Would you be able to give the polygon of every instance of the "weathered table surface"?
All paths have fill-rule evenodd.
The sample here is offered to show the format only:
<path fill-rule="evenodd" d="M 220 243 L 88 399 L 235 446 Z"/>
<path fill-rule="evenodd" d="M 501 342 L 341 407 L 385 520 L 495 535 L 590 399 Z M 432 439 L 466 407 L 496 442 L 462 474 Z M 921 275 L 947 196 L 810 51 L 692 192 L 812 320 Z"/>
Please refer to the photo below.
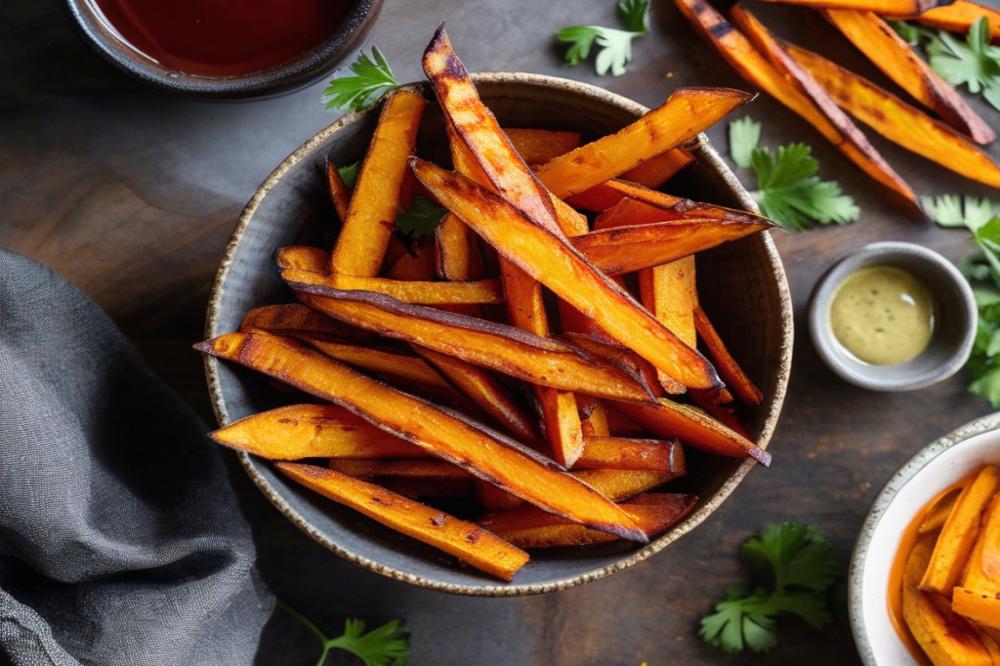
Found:
<path fill-rule="evenodd" d="M 803 311 L 817 277 L 838 257 L 871 241 L 894 239 L 924 243 L 957 260 L 971 250 L 964 232 L 941 230 L 906 213 L 799 119 L 763 95 L 748 110 L 764 123 L 764 140 L 771 145 L 799 140 L 812 144 L 827 177 L 837 177 L 863 208 L 863 218 L 852 226 L 776 236 L 791 283 L 797 324 L 794 370 L 782 421 L 770 448 L 777 459 L 772 470 L 756 470 L 714 517 L 673 547 L 630 570 L 569 591 L 532 598 L 496 600 L 458 597 L 411 588 L 345 563 L 302 535 L 263 499 L 234 464 L 231 476 L 257 539 L 261 572 L 277 595 L 333 631 L 349 615 L 377 622 L 401 616 L 413 631 L 413 664 L 639 664 L 752 662 L 758 657 L 726 657 L 704 644 L 695 634 L 696 621 L 742 573 L 735 555 L 739 544 L 764 522 L 788 519 L 813 522 L 830 537 L 845 571 L 856 532 L 871 499 L 895 468 L 925 443 L 990 410 L 988 403 L 966 394 L 964 376 L 916 393 L 894 395 L 863 392 L 838 381 L 821 363 L 808 340 Z M 200 360 L 189 346 L 201 333 L 209 285 L 237 215 L 258 184 L 283 157 L 336 116 L 320 106 L 321 83 L 285 97 L 245 103 L 206 103 L 165 96 L 130 83 L 106 66 L 77 39 L 55 0 L 6 0 L 0 10 L 0 245 L 42 260 L 80 286 L 111 314 L 157 372 L 211 420 Z M 564 69 L 550 35 L 570 23 L 611 23 L 613 0 L 577 2 L 389 0 L 370 41 L 383 49 L 402 80 L 418 78 L 418 57 L 437 22 L 447 18 L 454 43 L 471 70 L 528 71 L 585 79 L 653 106 L 678 84 L 746 86 L 691 30 L 669 1 L 655 3 L 652 34 L 634 43 L 634 62 L 626 76 L 598 78 L 588 66 Z M 819 635 L 790 623 L 781 628 L 782 644 L 769 663 L 853 664 L 856 658 L 847 625 L 843 622 Z M 878 80 L 870 65 L 809 11 L 763 8 L 760 14 L 780 32 Z M 919 193 L 988 192 L 874 137 L 873 141 Z M 308 664 L 315 658 L 312 638 L 285 617 L 278 617 L 266 628 L 259 663 Z M 996 126 L 1000 115 L 977 100 L 972 103 Z M 710 134 L 723 147 L 721 127 Z"/>

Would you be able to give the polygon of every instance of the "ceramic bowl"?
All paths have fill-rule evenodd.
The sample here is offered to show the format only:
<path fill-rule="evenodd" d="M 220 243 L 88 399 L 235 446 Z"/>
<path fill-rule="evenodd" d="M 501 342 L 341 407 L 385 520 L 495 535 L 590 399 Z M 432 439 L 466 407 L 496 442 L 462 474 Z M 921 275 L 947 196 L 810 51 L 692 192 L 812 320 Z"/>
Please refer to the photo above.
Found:
<path fill-rule="evenodd" d="M 564 588 L 619 571 L 652 555 L 694 528 L 716 510 L 755 464 L 751 460 L 712 457 L 689 451 L 689 476 L 669 488 L 701 497 L 689 518 L 647 545 L 623 543 L 539 553 L 517 575 L 512 584 L 500 584 L 415 541 L 396 534 L 283 478 L 266 462 L 244 454 L 239 457 L 253 480 L 280 511 L 317 541 L 351 561 L 388 576 L 422 586 L 457 593 L 498 596 L 538 593 Z M 329 244 L 334 216 L 321 172 L 327 155 L 338 164 L 350 164 L 363 156 L 379 114 L 375 110 L 347 115 L 314 136 L 281 164 L 261 186 L 241 216 L 218 273 L 208 310 L 207 337 L 237 329 L 244 313 L 253 307 L 293 300 L 274 267 L 274 250 L 291 244 Z M 766 398 L 747 424 L 758 446 L 766 447 L 775 427 L 788 380 L 792 347 L 792 311 L 784 272 L 770 236 L 761 233 L 698 255 L 698 274 L 704 307 Z M 578 130 L 588 139 L 616 131 L 648 110 L 639 104 L 592 86 L 546 76 L 498 73 L 475 76 L 481 96 L 505 126 Z M 209 386 L 219 422 L 223 424 L 273 406 L 274 392 L 265 379 L 243 369 L 210 358 L 206 360 Z M 753 202 L 702 135 L 694 147 L 698 161 L 671 181 L 670 192 L 734 207 L 753 208 Z M 418 140 L 418 154 L 448 162 L 442 115 L 433 102 L 425 113 Z"/>
<path fill-rule="evenodd" d="M 940 491 L 986 464 L 1000 465 L 1000 412 L 971 422 L 922 449 L 897 471 L 877 496 L 864 522 L 854 549 L 849 575 L 849 607 L 852 632 L 861 658 L 867 666 L 917 666 L 918 662 L 911 655 L 893 627 L 889 614 L 887 598 L 890 569 L 904 531 L 916 513 Z"/>
<path fill-rule="evenodd" d="M 340 60 L 359 46 L 372 28 L 383 4 L 383 0 L 356 0 L 353 7 L 337 30 L 316 47 L 287 62 L 266 70 L 238 76 L 213 77 L 190 74 L 165 67 L 135 48 L 121 37 L 103 15 L 93 0 L 63 0 L 65 8 L 86 42 L 118 70 L 143 82 L 165 90 L 209 98 L 237 98 L 267 96 L 289 91 L 305 86 L 333 69 Z"/>
<path fill-rule="evenodd" d="M 881 391 L 907 391 L 926 387 L 948 378 L 960 369 L 969 358 L 975 338 L 978 315 L 974 295 L 967 281 L 952 263 L 938 253 L 919 245 L 899 242 L 880 242 L 867 245 L 839 261 L 819 281 L 813 293 L 809 311 L 810 334 L 815 348 L 826 364 L 844 380 L 863 388 Z M 833 298 L 844 279 L 860 269 L 874 266 L 893 266 L 907 271 L 925 285 L 933 298 L 935 309 L 935 329 L 927 349 L 910 361 L 892 365 L 870 365 L 857 359 L 836 340 L 829 322 L 829 311 Z"/>

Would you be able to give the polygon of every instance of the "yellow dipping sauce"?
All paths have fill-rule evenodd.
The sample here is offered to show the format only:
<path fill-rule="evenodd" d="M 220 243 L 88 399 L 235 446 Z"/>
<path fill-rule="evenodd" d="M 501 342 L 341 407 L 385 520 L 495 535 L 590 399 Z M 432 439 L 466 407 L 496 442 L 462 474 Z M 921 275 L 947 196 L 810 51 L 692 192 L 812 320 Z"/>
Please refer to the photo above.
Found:
<path fill-rule="evenodd" d="M 919 355 L 928 345 L 933 335 L 934 323 L 934 305 L 931 295 L 924 285 L 907 272 L 895 267 L 879 266 L 860 269 L 846 278 L 835 293 L 829 315 L 833 333 L 843 347 L 861 361 L 875 365 L 886 365 L 902 363 Z"/>

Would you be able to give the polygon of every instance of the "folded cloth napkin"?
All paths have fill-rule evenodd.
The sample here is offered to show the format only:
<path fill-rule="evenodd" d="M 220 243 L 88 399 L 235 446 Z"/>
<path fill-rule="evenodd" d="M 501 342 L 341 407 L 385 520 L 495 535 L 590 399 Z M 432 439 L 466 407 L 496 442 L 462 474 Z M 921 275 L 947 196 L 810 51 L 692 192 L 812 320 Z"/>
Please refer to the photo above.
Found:
<path fill-rule="evenodd" d="M 273 608 L 273 599 L 254 570 L 255 550 L 216 449 L 198 418 L 154 376 L 103 312 L 71 284 L 30 259 L 0 250 L 0 663 L 24 664 L 233 665 L 252 663 L 261 629 Z"/>

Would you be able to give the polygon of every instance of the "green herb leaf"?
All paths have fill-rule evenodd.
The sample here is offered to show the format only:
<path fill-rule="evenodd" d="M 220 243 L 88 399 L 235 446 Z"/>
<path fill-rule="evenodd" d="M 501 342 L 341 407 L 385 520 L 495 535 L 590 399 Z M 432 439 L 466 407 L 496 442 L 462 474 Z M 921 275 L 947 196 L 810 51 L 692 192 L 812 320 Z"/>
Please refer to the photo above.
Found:
<path fill-rule="evenodd" d="M 814 527 L 792 523 L 766 524 L 759 537 L 750 538 L 740 549 L 743 556 L 758 564 L 767 565 L 773 586 L 770 592 L 764 587 L 734 586 L 727 589 L 725 600 L 715 605 L 714 612 L 701 619 L 699 634 L 707 642 L 730 654 L 748 649 L 754 652 L 769 652 L 778 646 L 777 621 L 782 616 L 797 617 L 819 631 L 833 620 L 828 607 L 827 593 L 835 580 L 836 569 L 830 546 Z"/>
<path fill-rule="evenodd" d="M 365 634 L 366 622 L 356 619 L 345 619 L 345 629 L 342 635 L 330 638 L 314 623 L 296 610 L 279 600 L 277 606 L 301 623 L 318 638 L 322 645 L 322 650 L 316 666 L 322 666 L 330 650 L 339 649 L 352 653 L 363 661 L 366 666 L 405 666 L 408 658 L 409 646 L 408 633 L 402 629 L 402 621 L 394 620 Z"/>
<path fill-rule="evenodd" d="M 322 95 L 326 108 L 360 111 L 372 105 L 386 93 L 400 86 L 382 53 L 373 45 L 371 58 L 362 52 L 349 68 L 353 75 L 340 76 L 332 79 Z"/>
<path fill-rule="evenodd" d="M 762 124 L 747 116 L 729 124 L 729 136 L 730 156 L 735 164 L 742 168 L 751 168 L 753 152 L 757 149 L 761 134 Z"/>
<path fill-rule="evenodd" d="M 396 227 L 401 232 L 412 236 L 416 238 L 433 235 L 437 226 L 447 213 L 446 209 L 436 205 L 431 200 L 419 195 L 414 197 L 410 207 L 404 211 L 401 211 L 396 220 Z"/>
<path fill-rule="evenodd" d="M 887 21 L 893 29 L 899 34 L 902 39 L 912 46 L 918 46 L 923 38 L 929 38 L 933 36 L 932 32 L 920 26 L 896 20 Z"/>
<path fill-rule="evenodd" d="M 353 189 L 356 183 L 361 162 L 359 161 L 354 163 L 337 169 L 339 175 L 346 188 Z"/>
<path fill-rule="evenodd" d="M 944 195 L 937 197 L 925 196 L 921 198 L 922 206 L 936 223 L 944 227 L 965 227 L 974 232 L 987 224 L 996 215 L 1000 214 L 1000 203 L 996 203 L 984 197 L 980 198 L 969 196 L 961 197 L 957 195 Z"/>
<path fill-rule="evenodd" d="M 609 72 L 616 77 L 625 73 L 627 64 L 632 58 L 631 43 L 634 38 L 645 35 L 649 28 L 648 18 L 649 0 L 619 0 L 616 9 L 619 20 L 625 30 L 592 25 L 566 27 L 556 33 L 556 40 L 569 45 L 563 57 L 569 65 L 574 66 L 587 59 L 594 44 L 600 47 L 595 59 L 595 71 L 602 76 Z"/>

